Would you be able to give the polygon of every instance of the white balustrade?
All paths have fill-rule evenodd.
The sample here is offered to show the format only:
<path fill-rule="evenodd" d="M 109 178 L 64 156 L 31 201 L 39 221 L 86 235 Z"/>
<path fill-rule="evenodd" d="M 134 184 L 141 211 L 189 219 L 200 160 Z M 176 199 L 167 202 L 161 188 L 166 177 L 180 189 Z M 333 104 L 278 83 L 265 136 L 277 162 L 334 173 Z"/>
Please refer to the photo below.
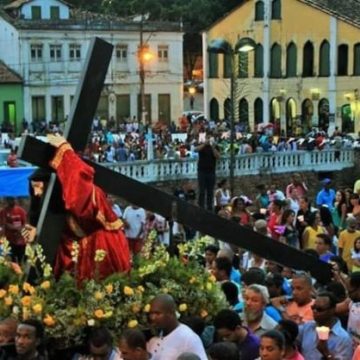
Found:
<path fill-rule="evenodd" d="M 354 166 L 354 150 L 350 149 L 337 152 L 333 150 L 284 152 L 247 154 L 237 156 L 235 160 L 234 176 L 240 176 L 245 175 L 274 174 L 304 171 L 336 171 Z M 186 159 L 166 160 L 140 161 L 113 163 L 103 163 L 102 165 L 120 173 L 145 183 L 161 181 L 171 181 L 185 179 L 195 179 L 197 176 L 197 159 Z M 217 161 L 217 175 L 220 177 L 229 177 L 230 157 L 223 157 Z"/>

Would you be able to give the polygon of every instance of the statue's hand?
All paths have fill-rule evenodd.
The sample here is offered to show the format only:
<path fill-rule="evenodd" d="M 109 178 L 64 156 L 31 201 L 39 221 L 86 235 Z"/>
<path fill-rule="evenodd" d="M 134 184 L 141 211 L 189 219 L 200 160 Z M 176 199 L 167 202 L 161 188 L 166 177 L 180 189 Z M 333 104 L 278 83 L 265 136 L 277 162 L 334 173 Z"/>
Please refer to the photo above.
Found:
<path fill-rule="evenodd" d="M 36 229 L 37 228 L 28 224 L 27 223 L 23 229 L 22 228 L 21 234 L 24 239 L 26 243 L 31 243 L 34 241 L 37 234 Z"/>
<path fill-rule="evenodd" d="M 67 142 L 67 141 L 63 136 L 50 134 L 48 135 L 47 136 L 48 142 L 55 147 L 58 148 L 63 144 Z"/>

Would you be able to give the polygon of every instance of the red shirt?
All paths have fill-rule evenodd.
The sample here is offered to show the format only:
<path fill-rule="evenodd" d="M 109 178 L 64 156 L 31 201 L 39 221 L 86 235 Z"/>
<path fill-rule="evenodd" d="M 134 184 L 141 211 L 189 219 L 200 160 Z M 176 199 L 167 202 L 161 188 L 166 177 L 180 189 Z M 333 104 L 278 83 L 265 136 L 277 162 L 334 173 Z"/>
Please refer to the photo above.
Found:
<path fill-rule="evenodd" d="M 25 225 L 27 216 L 26 211 L 16 204 L 13 208 L 6 207 L 0 211 L 0 222 L 4 229 L 5 236 L 11 244 L 16 245 L 25 246 L 25 242 L 20 232 L 23 226 Z M 19 227 L 19 230 L 14 230 L 10 229 L 5 225 L 15 225 Z"/>

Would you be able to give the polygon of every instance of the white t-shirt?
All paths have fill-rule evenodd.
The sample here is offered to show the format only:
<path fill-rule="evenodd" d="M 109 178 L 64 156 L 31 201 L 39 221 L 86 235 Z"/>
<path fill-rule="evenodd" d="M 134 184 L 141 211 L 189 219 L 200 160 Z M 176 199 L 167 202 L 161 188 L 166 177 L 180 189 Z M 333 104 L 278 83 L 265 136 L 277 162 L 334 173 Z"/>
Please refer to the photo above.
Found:
<path fill-rule="evenodd" d="M 176 360 L 178 356 L 185 352 L 190 352 L 195 354 L 199 356 L 201 360 L 206 360 L 208 359 L 206 354 L 201 340 L 199 336 L 192 331 L 189 327 L 181 323 L 178 327 L 165 337 L 154 337 L 150 339 L 147 345 L 147 349 L 152 355 L 152 360 Z"/>
<path fill-rule="evenodd" d="M 127 238 L 136 238 L 142 233 L 145 222 L 146 216 L 145 210 L 142 208 L 133 208 L 132 206 L 128 206 L 125 210 L 123 215 L 123 219 L 129 224 L 129 228 L 125 228 L 125 234 Z"/>
<path fill-rule="evenodd" d="M 354 349 L 357 345 L 360 345 L 360 302 L 355 303 L 351 302 L 349 306 L 349 314 L 347 330 L 348 332 L 352 337 L 354 345 Z"/>

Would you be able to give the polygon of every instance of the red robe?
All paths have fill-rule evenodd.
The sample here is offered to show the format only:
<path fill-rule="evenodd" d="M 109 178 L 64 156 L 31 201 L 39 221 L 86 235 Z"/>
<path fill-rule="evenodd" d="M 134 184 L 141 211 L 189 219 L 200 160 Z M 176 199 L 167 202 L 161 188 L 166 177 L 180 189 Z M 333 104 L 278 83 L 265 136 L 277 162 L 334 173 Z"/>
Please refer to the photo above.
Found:
<path fill-rule="evenodd" d="M 68 212 L 66 225 L 57 254 L 54 269 L 56 278 L 65 271 L 74 273 L 76 268 L 76 275 L 78 281 L 94 278 L 95 274 L 96 264 L 94 259 L 96 250 L 102 249 L 106 251 L 105 259 L 98 264 L 100 279 L 117 272 L 125 272 L 130 270 L 130 254 L 127 241 L 122 230 L 123 224 L 112 210 L 103 191 L 93 183 L 94 170 L 80 159 L 74 152 L 68 143 L 64 143 L 58 149 L 50 164 L 56 171 L 59 180 L 62 186 L 62 192 L 65 208 Z M 79 253 L 76 267 L 72 259 L 73 241 L 79 242 Z"/>

